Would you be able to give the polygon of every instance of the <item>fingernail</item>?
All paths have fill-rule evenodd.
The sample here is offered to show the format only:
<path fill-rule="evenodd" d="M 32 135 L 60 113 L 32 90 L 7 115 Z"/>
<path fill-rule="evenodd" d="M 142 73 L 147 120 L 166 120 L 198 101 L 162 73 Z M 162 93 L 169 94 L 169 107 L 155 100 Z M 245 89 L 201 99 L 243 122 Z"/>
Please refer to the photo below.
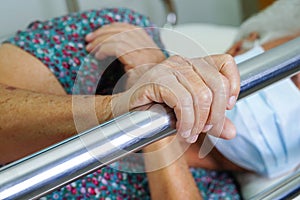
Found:
<path fill-rule="evenodd" d="M 229 99 L 228 104 L 231 108 L 232 107 L 235 105 L 236 101 L 236 97 L 235 96 L 231 96 Z"/>
<path fill-rule="evenodd" d="M 213 125 L 205 125 L 202 131 L 203 132 L 207 132 L 212 129 Z"/>
<path fill-rule="evenodd" d="M 186 132 L 182 132 L 181 135 L 183 138 L 187 138 L 191 135 L 191 131 L 184 131 Z"/>
<path fill-rule="evenodd" d="M 185 140 L 189 143 L 193 143 L 197 141 L 198 137 L 198 135 L 193 135 L 195 136 L 192 136 L 186 139 L 188 140 Z"/>

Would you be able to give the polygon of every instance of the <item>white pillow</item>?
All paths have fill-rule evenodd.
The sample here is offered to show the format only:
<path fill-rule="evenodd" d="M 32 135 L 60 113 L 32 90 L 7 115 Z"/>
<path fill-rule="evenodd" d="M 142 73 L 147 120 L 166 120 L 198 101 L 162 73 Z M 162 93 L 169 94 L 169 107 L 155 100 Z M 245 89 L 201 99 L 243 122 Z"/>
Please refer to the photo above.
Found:
<path fill-rule="evenodd" d="M 230 26 L 218 25 L 203 23 L 189 23 L 187 24 L 180 24 L 173 27 L 173 33 L 171 30 L 167 31 L 163 30 L 161 36 L 163 42 L 168 50 L 177 51 L 176 53 L 189 57 L 194 57 L 203 56 L 204 52 L 203 51 L 204 50 L 206 54 L 219 54 L 223 53 L 231 46 L 238 31 L 238 27 Z M 202 48 L 202 52 L 200 52 Z"/>

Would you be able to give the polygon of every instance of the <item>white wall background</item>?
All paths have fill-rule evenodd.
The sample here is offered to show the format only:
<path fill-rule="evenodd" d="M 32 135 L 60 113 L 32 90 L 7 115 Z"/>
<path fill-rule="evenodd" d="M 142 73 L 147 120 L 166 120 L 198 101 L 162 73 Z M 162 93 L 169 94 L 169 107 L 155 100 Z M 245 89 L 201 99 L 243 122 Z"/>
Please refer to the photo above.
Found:
<path fill-rule="evenodd" d="M 242 17 L 241 8 L 241 0 L 173 0 L 176 8 L 178 12 L 178 23 L 197 22 L 206 22 L 218 24 L 229 25 L 233 25 L 238 26 L 241 22 Z M 154 22 L 159 25 L 163 25 L 166 21 L 166 15 L 164 11 L 163 0 L 97 0 L 78 0 L 81 9 L 93 9 L 97 8 L 119 6 L 124 7 L 128 7 L 143 13 L 151 17 Z"/>
<path fill-rule="evenodd" d="M 44 20 L 49 18 L 67 13 L 67 10 L 64 1 L 60 0 L 0 0 L 0 37 L 2 37 L 12 33 L 19 29 L 23 29 L 31 22 L 35 20 Z"/>
<path fill-rule="evenodd" d="M 93 9 L 97 9 L 107 7 L 127 7 L 151 17 L 151 20 L 155 22 L 158 25 L 163 25 L 166 20 L 166 14 L 165 14 L 163 5 L 162 0 L 96 0 L 98 1 L 92 0 L 78 0 L 80 9 L 82 10 Z"/>
<path fill-rule="evenodd" d="M 0 0 L 0 38 L 13 33 L 19 29 L 23 29 L 31 22 L 35 20 L 43 20 L 68 13 L 65 0 Z M 241 21 L 241 11 L 240 0 L 173 0 L 175 1 L 178 14 L 179 23 L 196 22 L 206 22 L 218 24 L 233 25 L 239 25 Z M 166 14 L 161 0 L 78 0 L 81 10 L 92 9 L 97 9 L 105 7 L 119 7 L 119 6 L 132 8 L 147 15 L 158 25 L 163 25 L 166 21 Z"/>
<path fill-rule="evenodd" d="M 231 25 L 238 26 L 241 22 L 242 17 L 241 0 L 174 0 L 178 11 L 179 18 L 179 23 L 194 22 L 208 22 L 216 24 Z"/>

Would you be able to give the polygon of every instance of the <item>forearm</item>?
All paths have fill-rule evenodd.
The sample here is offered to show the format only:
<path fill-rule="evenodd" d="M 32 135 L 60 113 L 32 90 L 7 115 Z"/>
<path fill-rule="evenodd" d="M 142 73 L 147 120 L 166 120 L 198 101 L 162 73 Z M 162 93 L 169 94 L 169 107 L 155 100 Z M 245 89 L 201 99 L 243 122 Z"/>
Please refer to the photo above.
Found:
<path fill-rule="evenodd" d="M 0 84 L 0 137 L 1 141 L 0 150 L 0 164 L 4 164 L 12 161 L 67 138 L 77 133 L 73 115 L 75 110 L 77 122 L 84 122 L 84 125 L 79 126 L 81 129 L 86 128 L 90 128 L 95 125 L 89 122 L 88 117 L 91 111 L 91 108 L 97 108 L 96 115 L 101 123 L 111 118 L 111 112 L 107 109 L 100 109 L 103 108 L 107 108 L 111 97 L 107 96 L 97 96 L 95 99 L 95 104 L 91 106 L 91 100 L 95 96 L 80 96 L 72 97 L 77 99 L 80 103 L 80 107 L 74 108 L 71 95 L 54 95 L 42 94 L 15 88 Z"/>
<path fill-rule="evenodd" d="M 147 173 L 147 178 L 148 176 L 151 198 L 155 200 L 158 199 L 192 199 L 190 200 L 198 199 L 202 199 L 200 193 L 192 176 L 189 170 L 189 168 L 183 156 L 181 156 L 170 164 L 163 168 L 153 171 Z M 157 166 L 171 162 L 168 160 L 174 156 L 170 155 L 176 152 L 178 156 L 178 149 L 174 146 L 165 151 L 161 154 L 157 154 L 156 156 L 145 157 L 145 161 L 146 169 L 148 170 L 153 167 L 153 165 L 157 165 Z M 168 145 L 170 138 L 166 138 L 145 148 L 144 151 L 145 153 L 149 152 L 154 151 Z"/>

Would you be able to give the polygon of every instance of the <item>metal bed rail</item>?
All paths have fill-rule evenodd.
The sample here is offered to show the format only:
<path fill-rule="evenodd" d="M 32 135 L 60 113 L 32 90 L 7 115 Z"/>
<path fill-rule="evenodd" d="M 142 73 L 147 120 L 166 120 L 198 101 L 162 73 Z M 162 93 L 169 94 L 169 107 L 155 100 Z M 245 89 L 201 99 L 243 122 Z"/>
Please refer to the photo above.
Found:
<path fill-rule="evenodd" d="M 174 114 L 167 109 L 157 109 L 158 105 L 154 105 L 146 111 L 133 111 L 59 143 L 46 149 L 9 165 L 0 170 L 0 199 L 35 199 L 96 170 L 142 148 L 147 145 L 162 138 L 175 133 L 174 124 Z M 241 88 L 240 99 L 283 78 L 291 76 L 300 70 L 300 37 L 262 54 L 238 65 L 241 77 Z M 91 151 L 96 152 L 91 155 Z"/>

